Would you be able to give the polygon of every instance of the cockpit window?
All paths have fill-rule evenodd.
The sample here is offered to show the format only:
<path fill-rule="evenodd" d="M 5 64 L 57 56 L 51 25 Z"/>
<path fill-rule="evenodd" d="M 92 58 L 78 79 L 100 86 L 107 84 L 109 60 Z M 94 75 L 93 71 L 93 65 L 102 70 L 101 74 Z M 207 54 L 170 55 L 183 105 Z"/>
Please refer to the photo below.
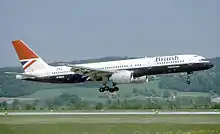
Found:
<path fill-rule="evenodd" d="M 201 59 L 199 60 L 201 61 L 207 61 L 207 60 L 203 58 Z"/>

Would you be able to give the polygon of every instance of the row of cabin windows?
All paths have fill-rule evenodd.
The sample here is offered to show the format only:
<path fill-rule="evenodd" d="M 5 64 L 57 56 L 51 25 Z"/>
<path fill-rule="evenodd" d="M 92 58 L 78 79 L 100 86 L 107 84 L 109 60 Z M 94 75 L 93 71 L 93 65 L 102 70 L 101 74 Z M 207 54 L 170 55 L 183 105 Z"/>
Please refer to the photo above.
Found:
<path fill-rule="evenodd" d="M 185 61 L 183 60 L 179 60 L 177 61 L 173 61 L 161 62 L 157 62 L 157 64 L 164 64 L 177 63 L 181 63 Z"/>
<path fill-rule="evenodd" d="M 130 67 L 127 65 L 123 65 L 121 66 L 116 66 L 108 67 L 98 68 L 101 69 L 113 69 L 117 68 Z"/>
<path fill-rule="evenodd" d="M 128 67 L 130 66 L 128 65 L 121 65 L 123 66 L 118 66 L 108 67 L 98 68 L 101 69 L 117 69 L 115 68 L 119 69 L 118 68 Z M 175 61 L 161 62 L 156 63 L 158 64 L 164 64 L 177 63 L 182 63 L 185 61 L 183 60 L 177 60 L 179 61 Z M 134 66 L 140 66 L 143 64 L 136 64 Z M 131 68 L 132 66 L 133 65 L 130 65 Z"/>
<path fill-rule="evenodd" d="M 98 68 L 101 69 L 115 69 L 127 67 L 132 67 L 132 65 L 128 66 L 130 65 L 122 65 L 120 66 L 116 66 L 108 67 Z M 141 66 L 141 64 L 136 64 L 133 66 Z"/>
<path fill-rule="evenodd" d="M 63 71 L 61 72 L 52 72 L 52 74 L 57 74 L 64 73 L 68 73 L 72 71 Z"/>

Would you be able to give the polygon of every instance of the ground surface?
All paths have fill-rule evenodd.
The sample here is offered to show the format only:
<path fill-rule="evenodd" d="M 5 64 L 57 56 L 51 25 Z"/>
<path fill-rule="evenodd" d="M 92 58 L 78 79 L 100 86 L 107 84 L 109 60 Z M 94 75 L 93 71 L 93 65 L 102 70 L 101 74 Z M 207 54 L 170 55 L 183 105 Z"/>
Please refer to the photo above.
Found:
<path fill-rule="evenodd" d="M 152 115 L 98 115 L 82 116 L 84 115 L 76 116 L 62 116 L 49 115 L 45 116 L 0 116 L 0 129 L 2 134 L 25 134 L 23 133 L 32 134 L 111 134 L 120 134 L 124 133 L 129 134 L 149 134 L 153 133 L 160 134 L 206 134 L 216 134 L 220 133 L 220 115 L 156 115 L 158 116 Z"/>
<path fill-rule="evenodd" d="M 64 93 L 70 94 L 74 94 L 84 99 L 84 100 L 93 101 L 99 101 L 103 102 L 103 98 L 99 98 L 99 96 L 103 96 L 104 94 L 97 91 L 98 87 L 99 89 L 100 84 L 93 86 L 90 85 L 86 86 L 73 86 L 72 84 L 62 85 L 58 85 L 54 84 L 56 85 L 48 85 L 48 88 L 45 88 L 38 91 L 32 94 L 23 97 L 37 98 L 36 97 L 41 99 L 42 100 L 48 100 L 46 99 L 57 97 Z M 162 89 L 158 87 L 158 80 L 155 80 L 150 82 L 141 84 L 123 84 L 119 85 L 120 89 L 120 91 L 116 93 L 121 96 L 119 97 L 122 99 L 135 99 L 133 98 L 140 99 L 144 99 L 145 96 L 134 96 L 133 89 L 141 89 L 143 90 L 147 88 L 147 89 L 151 89 L 157 91 L 161 93 L 163 93 L 163 91 L 176 92 L 178 96 L 197 97 L 204 97 L 209 96 L 209 93 L 197 92 L 179 92 L 175 90 L 169 89 Z"/>

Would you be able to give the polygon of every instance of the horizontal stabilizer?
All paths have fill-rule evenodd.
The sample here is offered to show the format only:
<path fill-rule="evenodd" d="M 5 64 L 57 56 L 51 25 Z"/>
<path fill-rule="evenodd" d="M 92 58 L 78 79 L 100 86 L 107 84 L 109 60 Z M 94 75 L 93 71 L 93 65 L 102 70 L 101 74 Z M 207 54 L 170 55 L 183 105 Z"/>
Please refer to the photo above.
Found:
<path fill-rule="evenodd" d="M 37 76 L 33 75 L 27 74 L 15 72 L 4 72 L 7 74 L 18 75 L 15 77 L 19 76 L 23 78 L 35 78 Z"/>

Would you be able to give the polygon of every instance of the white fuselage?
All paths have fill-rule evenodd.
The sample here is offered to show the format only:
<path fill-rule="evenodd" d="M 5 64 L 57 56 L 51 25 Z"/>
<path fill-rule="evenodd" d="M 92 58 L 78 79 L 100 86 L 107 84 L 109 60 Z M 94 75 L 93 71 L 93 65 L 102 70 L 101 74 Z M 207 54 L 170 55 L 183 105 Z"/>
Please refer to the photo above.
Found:
<path fill-rule="evenodd" d="M 169 56 L 151 57 L 147 57 L 135 59 L 121 60 L 115 61 L 101 62 L 82 64 L 78 64 L 75 66 L 82 66 L 90 68 L 98 69 L 103 70 L 117 70 L 142 68 L 146 68 L 160 66 L 168 66 L 184 64 L 202 63 L 206 63 L 210 61 L 205 60 L 205 58 L 201 56 L 193 55 L 177 55 L 178 57 L 178 59 L 171 59 L 175 56 Z"/>
<path fill-rule="evenodd" d="M 112 75 L 111 79 L 117 81 L 117 83 L 129 83 L 132 81 L 130 80 L 142 79 L 142 81 L 144 81 L 148 78 L 144 77 L 148 75 L 153 75 L 170 73 L 189 72 L 203 70 L 208 69 L 210 68 L 202 65 L 209 62 L 204 57 L 195 55 L 175 55 L 173 56 L 164 56 L 152 57 L 148 57 L 133 59 L 113 61 L 101 62 L 81 64 L 75 64 L 75 67 L 76 66 L 102 71 L 116 73 Z M 55 82 L 60 81 L 64 83 L 73 83 L 82 82 L 88 80 L 89 78 L 85 78 L 85 76 L 77 74 L 76 72 L 70 71 L 72 67 L 66 66 L 60 66 L 56 67 L 50 66 L 49 67 L 43 70 L 38 70 L 33 72 L 25 73 L 26 74 L 33 75 L 39 78 L 34 80 L 52 81 Z M 195 64 L 195 66 L 190 68 L 189 64 Z M 46 80 L 44 79 L 47 78 Z"/>
<path fill-rule="evenodd" d="M 65 66 L 49 66 L 47 69 L 34 71 L 33 72 L 23 73 L 25 74 L 34 75 L 38 77 L 54 76 L 62 75 L 66 75 L 73 74 L 75 73 L 71 71 L 71 67 Z"/>

